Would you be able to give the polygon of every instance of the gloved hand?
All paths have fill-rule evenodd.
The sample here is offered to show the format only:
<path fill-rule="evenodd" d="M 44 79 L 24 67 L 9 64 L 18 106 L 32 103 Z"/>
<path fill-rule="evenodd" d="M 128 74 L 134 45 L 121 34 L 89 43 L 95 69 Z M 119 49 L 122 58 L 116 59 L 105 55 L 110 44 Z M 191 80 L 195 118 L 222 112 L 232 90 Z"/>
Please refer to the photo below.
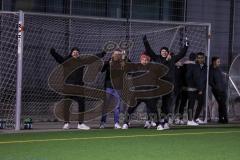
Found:
<path fill-rule="evenodd" d="M 101 51 L 103 52 L 101 53 L 103 57 L 107 54 L 105 51 Z"/>
<path fill-rule="evenodd" d="M 143 40 L 143 41 L 147 41 L 147 39 L 146 35 L 144 35 Z"/>
<path fill-rule="evenodd" d="M 50 51 L 51 54 L 55 54 L 56 52 L 57 51 L 53 48 L 51 48 Z"/>

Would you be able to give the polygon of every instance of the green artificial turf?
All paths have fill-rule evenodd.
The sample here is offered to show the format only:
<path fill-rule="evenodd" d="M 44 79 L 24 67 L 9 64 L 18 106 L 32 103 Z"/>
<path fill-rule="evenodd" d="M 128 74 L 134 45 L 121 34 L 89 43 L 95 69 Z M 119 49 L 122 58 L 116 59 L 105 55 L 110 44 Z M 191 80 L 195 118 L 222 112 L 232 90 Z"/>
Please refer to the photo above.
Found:
<path fill-rule="evenodd" d="M 159 131 L 152 129 L 148 130 L 140 129 L 118 130 L 106 129 L 102 130 L 80 131 L 65 131 L 57 132 L 35 133 L 2 134 L 0 136 L 0 160 L 86 160 L 136 160 L 151 160 L 155 159 L 168 160 L 240 160 L 240 128 L 201 128 L 199 129 L 174 129 L 166 131 Z"/>

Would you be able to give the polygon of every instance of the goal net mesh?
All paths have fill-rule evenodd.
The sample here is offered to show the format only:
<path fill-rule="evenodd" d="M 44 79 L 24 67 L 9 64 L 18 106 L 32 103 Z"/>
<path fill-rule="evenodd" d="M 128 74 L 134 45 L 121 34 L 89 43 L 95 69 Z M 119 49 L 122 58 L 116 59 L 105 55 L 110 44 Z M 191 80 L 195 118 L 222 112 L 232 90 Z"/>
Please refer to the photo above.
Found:
<path fill-rule="evenodd" d="M 81 54 L 96 54 L 102 52 L 104 45 L 110 41 L 119 44 L 125 41 L 131 41 L 133 45 L 128 50 L 128 56 L 131 61 L 138 62 L 140 54 L 145 50 L 142 39 L 145 34 L 154 51 L 159 55 L 159 49 L 163 46 L 169 47 L 171 52 L 177 54 L 183 45 L 185 36 L 189 38 L 190 46 L 187 55 L 192 52 L 202 52 L 206 53 L 207 47 L 208 31 L 208 27 L 203 25 L 168 23 L 161 23 L 153 21 L 145 21 L 131 20 L 128 22 L 122 19 L 115 19 L 93 18 L 46 15 L 40 15 L 25 13 L 24 18 L 23 64 L 22 85 L 22 109 L 21 118 L 31 117 L 34 122 L 38 122 L 57 121 L 53 111 L 56 103 L 60 101 L 63 97 L 49 88 L 48 79 L 52 71 L 58 64 L 50 54 L 50 49 L 55 48 L 58 53 L 63 56 L 67 56 L 73 47 L 78 47 Z M 0 13 L 0 47 L 0 118 L 5 120 L 9 128 L 14 126 L 16 94 L 17 46 L 18 20 L 19 18 L 18 14 Z M 104 78 L 105 74 L 96 74 L 96 81 L 93 83 L 86 82 L 86 85 L 95 88 L 104 89 Z M 90 110 L 100 102 L 86 98 L 86 110 Z M 111 55 L 109 52 L 103 59 L 103 61 L 109 59 Z M 73 102 L 73 111 L 76 106 Z"/>

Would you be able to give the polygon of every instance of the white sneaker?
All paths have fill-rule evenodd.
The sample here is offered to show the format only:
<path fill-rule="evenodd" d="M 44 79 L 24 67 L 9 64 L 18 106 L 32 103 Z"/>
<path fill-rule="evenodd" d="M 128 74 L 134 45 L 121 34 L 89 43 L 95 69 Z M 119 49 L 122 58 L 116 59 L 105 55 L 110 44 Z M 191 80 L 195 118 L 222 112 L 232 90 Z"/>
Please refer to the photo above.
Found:
<path fill-rule="evenodd" d="M 70 129 L 70 127 L 69 123 L 65 123 L 62 129 Z"/>
<path fill-rule="evenodd" d="M 157 130 L 164 130 L 163 126 L 160 124 L 157 126 Z"/>
<path fill-rule="evenodd" d="M 170 125 L 174 124 L 173 123 L 173 119 L 171 118 L 169 118 L 168 123 Z"/>
<path fill-rule="evenodd" d="M 105 124 L 100 124 L 99 128 L 102 129 L 106 128 L 105 127 Z"/>
<path fill-rule="evenodd" d="M 196 123 L 201 124 L 205 124 L 205 122 L 198 118 L 198 119 L 195 120 Z"/>
<path fill-rule="evenodd" d="M 152 127 L 156 127 L 156 123 L 153 121 L 151 121 L 151 125 Z"/>
<path fill-rule="evenodd" d="M 164 124 L 163 128 L 166 129 L 170 129 L 170 128 L 168 123 L 164 123 Z"/>
<path fill-rule="evenodd" d="M 128 124 L 123 124 L 122 129 L 128 129 Z"/>
<path fill-rule="evenodd" d="M 82 130 L 89 130 L 91 128 L 83 123 L 82 124 L 78 124 L 77 129 Z"/>
<path fill-rule="evenodd" d="M 198 124 L 193 121 L 187 121 L 187 125 L 190 126 L 198 126 L 200 124 Z"/>
<path fill-rule="evenodd" d="M 114 128 L 115 129 L 121 129 L 122 127 L 118 124 L 120 123 L 115 123 Z"/>
<path fill-rule="evenodd" d="M 144 127 L 145 128 L 149 129 L 151 126 L 150 122 L 148 121 L 146 121 Z"/>
<path fill-rule="evenodd" d="M 179 123 L 180 125 L 184 125 L 184 121 L 182 120 L 180 120 Z"/>
<path fill-rule="evenodd" d="M 180 120 L 181 119 L 177 118 L 174 120 L 174 124 L 179 125 L 180 124 Z"/>

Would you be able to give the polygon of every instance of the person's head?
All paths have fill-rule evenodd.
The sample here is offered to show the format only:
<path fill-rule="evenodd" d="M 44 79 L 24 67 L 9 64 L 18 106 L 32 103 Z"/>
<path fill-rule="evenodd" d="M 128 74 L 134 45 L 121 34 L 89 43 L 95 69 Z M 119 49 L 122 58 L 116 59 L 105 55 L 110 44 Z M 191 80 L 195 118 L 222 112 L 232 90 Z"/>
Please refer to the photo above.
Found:
<path fill-rule="evenodd" d="M 196 54 L 192 52 L 191 54 L 190 52 L 189 59 L 191 61 L 195 61 L 196 59 Z"/>
<path fill-rule="evenodd" d="M 78 58 L 80 56 L 80 52 L 78 48 L 77 47 L 73 47 L 75 48 L 72 48 L 70 53 L 73 58 Z"/>
<path fill-rule="evenodd" d="M 162 47 L 160 50 L 160 55 L 165 58 L 166 57 L 167 57 L 169 53 L 169 49 L 166 47 Z"/>
<path fill-rule="evenodd" d="M 115 49 L 117 50 L 113 51 L 112 56 L 112 61 L 121 61 L 122 60 L 123 52 L 123 51 L 119 49 Z"/>
<path fill-rule="evenodd" d="M 221 63 L 220 62 L 220 58 L 218 57 L 212 57 L 212 63 L 213 67 L 219 67 Z"/>
<path fill-rule="evenodd" d="M 140 63 L 143 65 L 145 65 L 149 63 L 151 59 L 150 58 L 144 51 L 140 56 Z"/>
<path fill-rule="evenodd" d="M 196 63 L 200 64 L 204 64 L 205 62 L 205 54 L 201 52 L 198 52 L 196 56 Z"/>

